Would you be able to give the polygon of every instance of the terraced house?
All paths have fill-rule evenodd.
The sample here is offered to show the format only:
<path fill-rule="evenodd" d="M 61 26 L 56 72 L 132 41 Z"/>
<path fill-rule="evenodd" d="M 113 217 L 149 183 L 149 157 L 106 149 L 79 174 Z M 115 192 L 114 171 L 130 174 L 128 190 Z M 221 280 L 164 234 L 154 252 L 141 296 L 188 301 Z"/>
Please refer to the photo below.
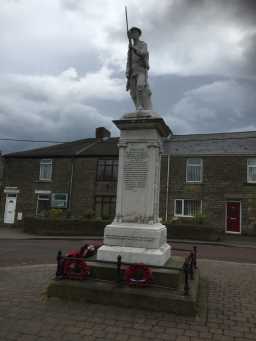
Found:
<path fill-rule="evenodd" d="M 1 198 L 3 194 L 3 160 L 1 150 L 0 153 L 0 202 L 4 199 L 1 199 Z M 4 215 L 3 214 L 1 211 L 1 206 L 0 208 L 0 215 Z M 1 217 L 0 220 L 1 222 Z"/>
<path fill-rule="evenodd" d="M 256 234 L 256 132 L 238 132 L 234 133 L 200 134 L 190 135 L 171 135 L 163 141 L 163 150 L 161 167 L 160 214 L 163 221 L 183 221 L 203 220 L 205 224 L 217 230 L 237 234 Z M 53 208 L 61 209 L 64 215 L 80 218 L 87 216 L 106 218 L 112 218 L 115 213 L 116 190 L 118 170 L 118 138 L 112 137 L 107 129 L 101 127 L 96 129 L 96 137 L 55 145 L 48 147 L 3 155 L 5 166 L 3 184 L 3 193 L 1 202 L 3 221 L 10 224 L 26 216 L 47 216 Z"/>

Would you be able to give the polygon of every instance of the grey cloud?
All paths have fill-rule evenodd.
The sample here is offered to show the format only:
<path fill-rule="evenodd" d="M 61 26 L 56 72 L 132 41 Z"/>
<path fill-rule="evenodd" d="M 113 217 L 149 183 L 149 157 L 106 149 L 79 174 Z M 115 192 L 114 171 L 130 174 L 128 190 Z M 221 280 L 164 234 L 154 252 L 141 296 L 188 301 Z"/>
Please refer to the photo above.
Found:
<path fill-rule="evenodd" d="M 151 87 L 153 94 L 153 98 L 154 110 L 158 111 L 165 116 L 171 115 L 172 111 L 172 107 L 184 97 L 184 95 L 190 91 L 218 81 L 224 81 L 228 80 L 224 77 L 212 76 L 196 76 L 182 77 L 175 75 L 165 75 L 163 76 L 157 76 L 151 77 Z"/>
<path fill-rule="evenodd" d="M 103 125 L 112 130 L 111 118 L 105 116 L 92 107 L 81 105 L 59 106 L 58 108 L 49 106 L 47 109 L 43 109 L 39 106 L 36 111 L 32 112 L 32 106 L 29 108 L 25 106 L 23 108 L 19 101 L 19 109 L 18 111 L 13 108 L 8 107 L 8 111 L 5 111 L 5 115 L 0 115 L 1 128 L 0 133 L 1 138 L 10 138 L 8 137 L 23 138 L 41 140 L 55 140 L 66 141 L 82 138 L 93 137 L 95 127 Z M 18 145 L 1 141 L 0 148 L 5 152 L 10 151 Z M 26 148 L 30 148 L 34 147 L 34 144 L 23 143 L 22 145 Z M 26 114 L 26 110 L 30 110 L 28 114 Z M 19 148 L 21 148 L 21 144 L 19 143 Z M 13 102 L 13 106 L 17 105 Z"/>
<path fill-rule="evenodd" d="M 16 43 L 8 46 L 9 47 L 1 50 L 0 61 L 0 72 L 3 74 L 13 73 L 38 74 L 40 73 L 45 74 L 57 74 L 72 66 L 79 70 L 79 73 L 84 73 L 88 71 L 95 71 L 101 67 L 102 63 L 100 57 L 100 53 L 95 46 L 88 49 L 88 42 L 84 41 L 85 42 L 78 47 L 71 46 L 75 43 L 69 40 L 65 41 L 58 41 L 54 47 L 50 43 L 39 41 L 31 42 L 31 45 L 20 46 Z M 66 40 L 64 36 L 62 40 Z"/>
<path fill-rule="evenodd" d="M 25 0 L 11 6 L 4 16 L 1 6 L 0 15 L 0 38 L 1 42 L 0 73 L 7 75 L 0 80 L 0 136 L 66 140 L 93 136 L 96 125 L 105 125 L 116 134 L 119 134 L 110 121 L 133 109 L 129 94 L 125 92 L 125 83 L 124 74 L 118 73 L 125 65 L 127 42 L 125 35 L 125 24 L 123 6 L 124 1 L 119 2 L 113 1 L 60 0 L 56 2 L 45 0 L 43 7 L 39 10 L 40 0 Z M 244 0 L 150 0 L 145 3 L 127 0 L 130 25 L 142 26 L 143 38 L 148 43 L 150 51 L 150 82 L 153 92 L 153 102 L 155 109 L 163 115 L 175 133 L 182 133 L 250 129 L 255 129 L 255 89 L 256 31 L 256 1 Z M 0 149 L 23 148 L 34 147 L 26 144 L 12 145 L 1 142 Z"/>
<path fill-rule="evenodd" d="M 255 33 L 249 36 L 243 41 L 243 45 L 245 46 L 244 53 L 244 58 L 243 63 L 241 66 L 243 70 L 242 73 L 248 74 L 247 75 L 248 77 L 253 76 L 255 76 L 256 78 L 256 30 Z M 256 14 L 255 17 L 256 19 Z"/>
<path fill-rule="evenodd" d="M 236 18 L 240 21 L 253 25 L 255 28 L 256 24 L 256 19 L 255 21 L 256 15 L 256 4 L 255 0 L 235 0 L 235 10 Z M 229 2 L 232 4 L 232 1 Z"/>
<path fill-rule="evenodd" d="M 183 98 L 174 105 L 172 109 L 173 114 L 170 115 L 169 120 L 170 124 L 173 124 L 175 130 L 180 133 L 199 132 L 237 131 L 247 129 L 252 130 L 256 130 L 255 111 L 256 104 L 255 91 L 255 83 L 246 81 L 241 82 L 233 81 L 218 81 L 186 92 Z"/>
<path fill-rule="evenodd" d="M 233 77 L 249 77 L 245 65 L 252 64 L 253 59 L 249 56 L 255 51 L 246 51 L 251 48 L 243 42 L 251 39 L 252 32 L 256 30 L 256 22 L 255 1 L 239 0 L 228 1 L 216 0 L 180 0 L 166 1 L 162 0 L 159 6 L 150 6 L 146 9 L 139 5 L 131 6 L 130 15 L 133 24 L 141 26 L 143 33 L 142 39 L 146 40 L 149 46 L 152 73 L 157 74 L 197 75 L 223 75 Z M 117 45 L 125 41 L 125 25 L 121 27 L 111 27 L 108 33 L 109 41 L 115 41 Z"/>
<path fill-rule="evenodd" d="M 114 132 L 116 131 L 111 122 L 113 115 L 112 111 L 102 110 L 93 105 L 90 105 L 90 100 L 98 98 L 99 101 L 103 100 L 112 99 L 115 93 L 117 103 L 121 98 L 119 80 L 110 77 L 107 71 L 103 71 L 95 74 L 88 74 L 81 78 L 78 77 L 74 69 L 70 69 L 57 76 L 34 76 L 14 75 L 6 77 L 2 77 L 2 82 L 0 82 L 0 138 L 29 138 L 45 140 L 69 140 L 88 137 L 94 135 L 94 129 L 98 126 L 105 126 Z M 2 142 L 0 148 L 5 152 L 13 148 L 17 147 L 17 144 Z M 102 85 L 104 87 L 103 92 L 99 92 Z M 19 144 L 20 148 L 25 145 Z"/>
<path fill-rule="evenodd" d="M 59 0 L 62 7 L 67 10 L 74 11 L 80 11 L 83 7 L 83 0 Z"/>

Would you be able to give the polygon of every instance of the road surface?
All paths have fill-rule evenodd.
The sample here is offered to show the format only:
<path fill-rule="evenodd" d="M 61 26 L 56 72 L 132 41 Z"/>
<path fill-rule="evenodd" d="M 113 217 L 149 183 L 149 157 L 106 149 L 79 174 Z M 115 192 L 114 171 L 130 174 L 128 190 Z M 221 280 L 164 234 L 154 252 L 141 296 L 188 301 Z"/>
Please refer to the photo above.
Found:
<path fill-rule="evenodd" d="M 70 250 L 74 249 L 78 249 L 83 245 L 84 241 L 80 240 L 0 240 L 0 266 L 26 265 L 39 264 L 51 264 L 55 263 L 57 251 L 61 250 L 65 253 Z M 197 245 L 198 249 L 198 259 L 209 259 L 225 261 L 230 261 L 242 263 L 256 263 L 256 248 L 213 245 Z M 184 249 L 188 250 L 192 249 L 193 244 L 171 243 L 173 255 L 184 256 L 188 253 Z"/>

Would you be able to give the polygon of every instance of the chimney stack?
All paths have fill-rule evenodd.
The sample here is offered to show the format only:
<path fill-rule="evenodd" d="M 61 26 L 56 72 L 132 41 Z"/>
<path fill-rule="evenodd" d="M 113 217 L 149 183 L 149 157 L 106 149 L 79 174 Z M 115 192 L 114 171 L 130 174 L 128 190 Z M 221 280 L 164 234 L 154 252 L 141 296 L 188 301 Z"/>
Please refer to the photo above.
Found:
<path fill-rule="evenodd" d="M 96 139 L 98 139 L 102 140 L 107 139 L 111 137 L 111 134 L 109 130 L 104 127 L 100 127 L 96 128 Z"/>

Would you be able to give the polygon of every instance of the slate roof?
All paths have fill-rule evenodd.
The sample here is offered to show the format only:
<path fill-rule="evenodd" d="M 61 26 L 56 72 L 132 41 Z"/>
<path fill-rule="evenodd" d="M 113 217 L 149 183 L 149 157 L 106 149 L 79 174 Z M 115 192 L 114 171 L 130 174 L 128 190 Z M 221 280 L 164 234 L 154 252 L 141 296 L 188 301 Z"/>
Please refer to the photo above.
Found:
<path fill-rule="evenodd" d="M 252 131 L 250 132 L 221 133 L 209 134 L 172 135 L 164 141 L 164 154 L 169 154 L 175 156 L 188 156 L 211 155 L 255 155 L 256 158 L 256 131 Z M 118 137 L 113 137 L 102 141 L 98 139 L 94 138 L 85 139 L 54 145 L 47 147 L 12 153 L 4 155 L 5 158 L 37 158 L 70 157 L 87 157 L 94 156 L 109 157 L 118 156 Z"/>
<path fill-rule="evenodd" d="M 88 138 L 90 139 L 85 139 L 73 141 L 41 148 L 24 151 L 19 152 L 11 153 L 4 155 L 5 158 L 41 158 L 64 157 L 73 157 L 84 156 L 82 157 L 91 156 L 118 156 L 118 149 L 117 145 L 119 138 L 109 138 L 105 140 L 101 140 L 94 138 Z"/>
<path fill-rule="evenodd" d="M 237 132 L 225 133 L 203 134 L 181 135 L 172 135 L 164 144 L 164 153 L 176 156 L 185 156 L 208 155 L 256 155 L 256 131 L 252 131 L 250 132 Z"/>

